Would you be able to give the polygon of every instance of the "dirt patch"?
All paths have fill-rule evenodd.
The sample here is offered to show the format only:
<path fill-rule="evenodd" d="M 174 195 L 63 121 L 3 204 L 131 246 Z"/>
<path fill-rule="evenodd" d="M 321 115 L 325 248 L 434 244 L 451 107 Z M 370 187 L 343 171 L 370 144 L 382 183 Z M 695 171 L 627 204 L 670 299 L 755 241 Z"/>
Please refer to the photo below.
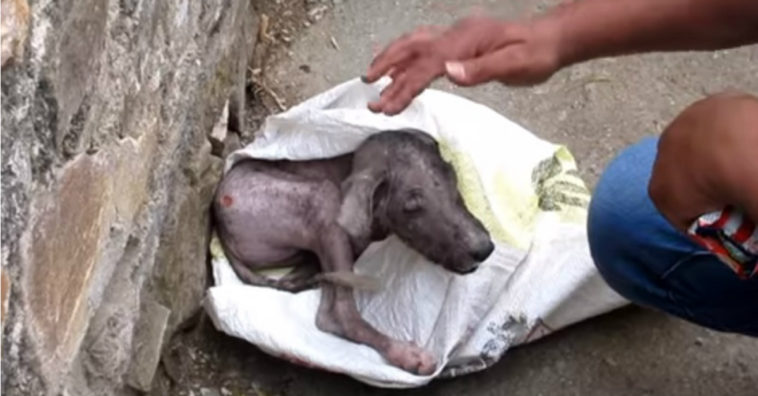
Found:
<path fill-rule="evenodd" d="M 175 335 L 163 355 L 158 374 L 150 395 L 205 396 L 236 396 L 247 395 L 264 396 L 285 395 L 299 368 L 263 353 L 254 346 L 242 340 L 227 336 L 217 331 L 207 316 L 201 313 L 192 327 Z"/>
<path fill-rule="evenodd" d="M 283 111 L 295 103 L 296 96 L 286 91 L 281 81 L 271 73 L 278 63 L 294 56 L 290 47 L 298 35 L 320 21 L 332 7 L 332 0 L 270 0 L 256 2 L 254 8 L 259 18 L 258 38 L 253 57 L 248 69 L 246 127 L 241 136 L 243 142 L 250 142 L 253 133 L 258 130 L 268 115 Z"/>

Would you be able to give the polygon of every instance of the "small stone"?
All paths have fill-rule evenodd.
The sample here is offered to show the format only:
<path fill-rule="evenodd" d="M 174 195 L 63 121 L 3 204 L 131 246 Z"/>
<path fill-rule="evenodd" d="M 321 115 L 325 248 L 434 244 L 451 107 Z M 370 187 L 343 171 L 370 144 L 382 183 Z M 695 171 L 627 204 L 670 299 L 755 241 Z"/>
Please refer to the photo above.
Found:
<path fill-rule="evenodd" d="M 321 19 L 325 14 L 328 9 L 328 7 L 324 5 L 318 5 L 308 11 L 307 16 L 308 20 L 313 23 Z"/>
<path fill-rule="evenodd" d="M 224 142 L 224 150 L 221 154 L 221 158 L 226 158 L 233 152 L 237 150 L 242 148 L 242 145 L 240 141 L 240 137 L 237 132 L 230 131 L 227 136 Z"/>
<path fill-rule="evenodd" d="M 29 18 L 30 16 L 29 7 L 26 0 L 2 0 L 1 4 L 0 23 L 0 40 L 2 44 L 1 59 L 1 65 L 5 66 L 6 62 L 21 58 L 23 54 L 28 31 Z"/>
<path fill-rule="evenodd" d="M 703 346 L 704 342 L 703 338 L 701 337 L 696 337 L 694 341 L 694 344 L 697 346 Z"/>
<path fill-rule="evenodd" d="M 220 390 L 221 395 L 224 396 L 231 396 L 232 394 L 232 392 L 228 389 L 225 387 L 221 387 Z"/>
<path fill-rule="evenodd" d="M 137 324 L 134 341 L 134 349 L 132 353 L 132 364 L 129 371 L 128 382 L 134 388 L 145 392 L 149 391 L 159 362 L 165 333 L 171 311 L 159 303 L 153 301 L 149 301 L 144 304 Z"/>
<path fill-rule="evenodd" d="M 0 291 L 1 301 L 0 305 L 2 314 L 1 312 L 2 323 L 4 324 L 6 317 L 7 304 L 8 298 L 10 291 L 10 280 L 8 276 L 7 271 L 3 270 L 1 275 Z"/>
<path fill-rule="evenodd" d="M 212 154 L 220 156 L 224 148 L 224 142 L 226 138 L 228 130 L 229 110 L 229 102 L 227 101 L 223 109 L 221 116 L 213 128 L 208 139 L 211 144 L 212 150 Z"/>
<path fill-rule="evenodd" d="M 201 396 L 221 396 L 218 390 L 210 388 L 201 388 L 200 391 Z"/>
<path fill-rule="evenodd" d="M 334 36 L 330 36 L 330 42 L 332 46 L 334 49 L 339 51 L 340 49 L 340 48 L 337 42 L 335 37 Z"/>
<path fill-rule="evenodd" d="M 299 67 L 300 70 L 306 73 L 310 73 L 311 71 L 311 67 L 309 65 L 305 64 L 301 65 Z"/>

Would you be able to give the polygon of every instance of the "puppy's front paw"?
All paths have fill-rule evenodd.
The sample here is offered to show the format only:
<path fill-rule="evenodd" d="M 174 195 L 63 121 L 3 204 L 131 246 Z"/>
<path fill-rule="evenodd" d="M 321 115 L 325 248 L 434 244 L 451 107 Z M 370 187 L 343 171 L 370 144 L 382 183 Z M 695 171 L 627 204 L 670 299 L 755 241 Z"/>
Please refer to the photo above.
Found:
<path fill-rule="evenodd" d="M 420 375 L 431 375 L 436 369 L 437 364 L 435 358 L 426 350 L 408 342 L 394 341 L 388 350 L 385 357 L 391 364 L 413 373 Z"/>

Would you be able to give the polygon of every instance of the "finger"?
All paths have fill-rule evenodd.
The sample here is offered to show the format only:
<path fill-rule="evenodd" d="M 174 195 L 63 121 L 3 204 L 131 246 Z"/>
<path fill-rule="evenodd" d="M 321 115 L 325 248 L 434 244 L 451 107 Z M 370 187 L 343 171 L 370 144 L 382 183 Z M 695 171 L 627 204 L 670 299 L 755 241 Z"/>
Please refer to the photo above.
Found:
<path fill-rule="evenodd" d="M 369 103 L 369 109 L 375 112 L 384 112 L 388 104 L 392 102 L 392 98 L 399 92 L 400 92 L 404 84 L 408 84 L 407 83 L 406 73 L 402 73 L 397 76 L 393 80 L 388 86 L 384 88 L 380 94 L 380 98 L 376 101 Z"/>
<path fill-rule="evenodd" d="M 446 73 L 449 79 L 457 85 L 466 86 L 476 85 L 497 79 L 506 79 L 522 67 L 522 62 L 511 47 L 507 47 L 500 50 L 486 54 L 480 57 L 458 62 L 447 62 L 445 65 Z"/>
<path fill-rule="evenodd" d="M 367 72 L 362 76 L 362 80 L 367 83 L 372 83 L 378 80 L 385 75 L 392 69 L 395 68 L 395 64 L 411 61 L 415 56 L 415 54 L 411 48 L 400 48 L 388 54 L 377 56 L 377 62 L 371 66 Z"/>
<path fill-rule="evenodd" d="M 404 35 L 394 41 L 384 48 L 379 54 L 375 56 L 370 65 L 369 69 L 363 77 L 363 81 L 371 83 L 374 82 L 386 74 L 395 64 L 407 61 L 413 57 L 413 42 L 412 35 Z"/>
<path fill-rule="evenodd" d="M 411 59 L 400 63 L 396 65 L 390 70 L 388 74 L 393 81 L 406 72 L 411 65 L 413 64 L 413 60 Z"/>
<path fill-rule="evenodd" d="M 405 72 L 406 67 L 399 66 L 394 68 L 388 73 L 389 76 L 393 81 L 397 79 L 401 75 Z"/>
<path fill-rule="evenodd" d="M 398 87 L 394 92 L 387 96 L 383 111 L 388 115 L 394 115 L 399 113 L 406 109 L 414 99 L 426 89 L 436 76 L 435 75 L 421 74 L 414 75 L 408 73 L 404 75 L 405 80 L 403 84 Z"/>
<path fill-rule="evenodd" d="M 425 66 L 422 63 L 410 66 L 405 66 L 401 69 L 394 69 L 389 73 L 392 77 L 392 81 L 388 86 L 384 88 L 380 94 L 380 99 L 374 103 L 372 107 L 379 111 L 384 111 L 387 105 L 395 101 L 399 94 L 405 90 L 407 86 L 427 85 L 435 76 L 431 74 L 423 72 Z"/>
<path fill-rule="evenodd" d="M 421 46 L 427 44 L 437 33 L 440 29 L 436 27 L 422 27 L 410 34 L 405 35 L 394 41 L 373 60 L 367 73 L 363 76 L 363 80 L 370 83 L 376 81 L 387 73 L 390 69 L 403 62 L 408 62 L 418 55 Z"/>

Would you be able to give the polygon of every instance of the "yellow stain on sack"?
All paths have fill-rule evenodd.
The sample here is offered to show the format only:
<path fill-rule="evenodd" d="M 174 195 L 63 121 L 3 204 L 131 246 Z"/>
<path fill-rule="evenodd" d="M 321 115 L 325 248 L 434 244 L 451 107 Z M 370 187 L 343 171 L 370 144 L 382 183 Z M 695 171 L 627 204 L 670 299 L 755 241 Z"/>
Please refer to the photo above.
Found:
<path fill-rule="evenodd" d="M 211 256 L 216 259 L 225 258 L 225 254 L 219 238 L 215 231 L 211 234 L 210 250 Z"/>
<path fill-rule="evenodd" d="M 517 188 L 517 184 L 509 176 L 506 172 L 496 172 L 493 182 L 494 200 L 498 207 L 502 226 L 506 231 L 509 238 L 508 241 L 511 245 L 521 249 L 528 249 L 533 238 L 535 219 L 539 211 L 538 206 L 538 199 L 531 188 Z"/>
<path fill-rule="evenodd" d="M 467 207 L 485 226 L 495 241 L 508 244 L 521 249 L 527 249 L 532 236 L 524 232 L 530 223 L 519 212 L 518 208 L 533 206 L 536 208 L 536 196 L 533 200 L 525 199 L 524 192 L 510 187 L 514 184 L 505 177 L 497 177 L 492 181 L 495 191 L 495 202 L 490 201 L 491 197 L 487 196 L 483 183 L 469 155 L 459 150 L 455 150 L 443 140 L 438 141 L 442 157 L 454 167 L 457 173 L 459 190 Z M 493 204 L 499 206 L 500 219 L 492 208 Z"/>
<path fill-rule="evenodd" d="M 547 198 L 539 196 L 531 182 L 525 185 L 523 179 L 513 175 L 524 171 L 529 172 L 533 169 L 513 169 L 497 171 L 490 180 L 482 180 L 469 154 L 453 148 L 451 144 L 440 139 L 439 144 L 442 157 L 453 165 L 458 176 L 459 189 L 468 209 L 485 225 L 494 240 L 522 249 L 528 249 L 534 236 L 538 215 L 548 212 L 540 208 L 540 199 Z M 550 211 L 556 214 L 564 222 L 582 223 L 586 221 L 587 210 L 590 194 L 580 177 L 569 173 L 576 170 L 576 165 L 573 157 L 566 147 L 559 146 L 554 153 L 554 157 L 561 165 L 561 172 L 544 182 L 545 186 L 554 186 L 554 190 L 580 204 L 574 205 L 558 202 L 559 209 Z"/>
<path fill-rule="evenodd" d="M 591 198 L 591 194 L 584 182 L 579 176 L 569 172 L 577 172 L 578 169 L 574 158 L 570 151 L 564 146 L 559 146 L 554 155 L 558 160 L 563 170 L 562 172 L 549 180 L 546 184 L 563 183 L 574 187 L 570 189 L 564 187 L 560 189 L 563 194 L 582 202 L 580 206 L 562 204 L 559 213 L 562 221 L 584 224 L 586 221 L 589 203 Z"/>
<path fill-rule="evenodd" d="M 559 146 L 554 155 L 564 166 L 568 166 L 570 168 L 576 169 L 575 160 L 573 156 L 565 146 Z M 567 165 L 572 164 L 572 167 Z"/>

